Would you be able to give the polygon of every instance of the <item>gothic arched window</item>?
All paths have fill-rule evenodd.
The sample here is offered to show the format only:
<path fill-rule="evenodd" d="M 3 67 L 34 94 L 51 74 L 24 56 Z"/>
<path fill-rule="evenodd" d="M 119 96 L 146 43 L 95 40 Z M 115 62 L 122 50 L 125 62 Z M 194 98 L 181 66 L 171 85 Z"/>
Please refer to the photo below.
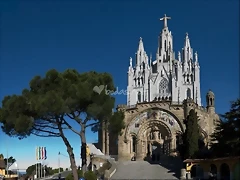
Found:
<path fill-rule="evenodd" d="M 187 99 L 190 99 L 191 97 L 191 91 L 188 87 L 187 92 Z"/>
<path fill-rule="evenodd" d="M 167 46 L 166 39 L 164 43 L 165 50 L 167 50 Z"/>
<path fill-rule="evenodd" d="M 210 98 L 210 106 L 214 105 L 213 104 L 213 100 L 214 99 Z"/>
<path fill-rule="evenodd" d="M 159 86 L 159 90 L 160 94 L 161 92 L 165 92 L 166 93 L 168 89 L 168 82 L 166 78 L 163 78 L 160 82 Z"/>
<path fill-rule="evenodd" d="M 138 102 L 141 102 L 141 92 L 138 92 L 138 96 L 137 99 L 138 97 Z"/>
<path fill-rule="evenodd" d="M 132 136 L 132 152 L 136 152 L 136 148 L 137 140 L 135 136 Z"/>

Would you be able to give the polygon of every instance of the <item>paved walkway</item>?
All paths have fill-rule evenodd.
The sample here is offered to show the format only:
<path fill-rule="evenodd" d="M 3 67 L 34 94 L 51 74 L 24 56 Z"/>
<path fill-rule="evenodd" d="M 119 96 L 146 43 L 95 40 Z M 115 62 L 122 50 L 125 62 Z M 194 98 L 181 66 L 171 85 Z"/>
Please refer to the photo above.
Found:
<path fill-rule="evenodd" d="M 111 177 L 111 180 L 130 179 L 148 179 L 146 180 L 153 179 L 178 179 L 176 174 L 180 173 L 180 170 L 180 169 L 177 164 L 171 164 L 169 161 L 167 164 L 168 167 L 166 167 L 166 165 L 155 164 L 151 164 L 145 161 L 128 161 L 126 162 L 117 162 L 117 170 L 115 174 Z M 177 172 L 175 173 L 175 168 L 179 172 Z M 173 170 L 168 170 L 171 169 Z"/>

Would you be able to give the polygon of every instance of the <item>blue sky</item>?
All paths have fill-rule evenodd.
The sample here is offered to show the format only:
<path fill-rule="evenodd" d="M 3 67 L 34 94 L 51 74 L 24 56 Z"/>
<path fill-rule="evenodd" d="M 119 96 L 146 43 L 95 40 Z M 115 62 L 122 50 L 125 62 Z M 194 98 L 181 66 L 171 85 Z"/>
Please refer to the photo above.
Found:
<path fill-rule="evenodd" d="M 206 1 L 200 0 L 186 1 L 139 1 L 135 0 L 115 1 L 81 1 L 61 0 L 57 1 L 37 0 L 33 1 L 27 0 L 20 1 L 4 0 L 0 2 L 0 28 L 0 101 L 5 95 L 19 94 L 23 88 L 28 87 L 29 80 L 36 75 L 43 75 L 48 70 L 52 68 L 62 71 L 68 68 L 74 68 L 81 72 L 93 70 L 100 72 L 108 72 L 113 75 L 115 84 L 119 89 L 126 89 L 127 83 L 127 73 L 130 56 L 134 57 L 138 45 L 139 37 L 143 38 L 144 45 L 148 54 L 152 53 L 154 58 L 157 50 L 157 39 L 163 25 L 159 20 L 165 13 L 173 18 L 167 23 L 172 33 L 175 53 L 183 47 L 185 33 L 188 32 L 193 49 L 198 52 L 201 69 L 201 92 L 202 100 L 205 106 L 205 95 L 209 88 L 214 91 L 216 98 L 216 109 L 217 113 L 223 113 L 229 109 L 229 102 L 236 99 L 239 95 L 239 4 L 238 0 L 222 1 Z M 9 138 L 0 131 L 0 153 L 6 154 L 8 148 L 10 154 L 17 159 L 20 169 L 24 169 L 35 162 L 35 146 L 46 146 L 48 151 L 48 165 L 57 167 L 57 157 L 58 151 L 67 154 L 66 149 L 61 139 L 41 138 L 33 136 L 23 140 Z M 79 158 L 80 138 L 68 131 L 67 136 L 72 144 L 76 157 Z M 90 129 L 87 133 L 87 141 L 91 143 L 97 141 L 97 135 L 90 132 Z M 117 104 L 126 103 L 126 95 L 117 95 Z M 62 156 L 61 161 L 65 168 L 70 165 L 68 158 Z"/>

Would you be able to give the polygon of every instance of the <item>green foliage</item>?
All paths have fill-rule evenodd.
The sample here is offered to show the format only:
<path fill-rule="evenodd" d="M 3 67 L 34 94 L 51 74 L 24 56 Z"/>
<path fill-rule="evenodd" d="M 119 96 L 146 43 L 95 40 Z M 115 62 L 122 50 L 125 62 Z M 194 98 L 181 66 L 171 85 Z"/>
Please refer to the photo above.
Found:
<path fill-rule="evenodd" d="M 125 116 L 124 113 L 125 112 L 119 111 L 116 112 L 115 111 L 109 120 L 109 124 L 108 128 L 110 133 L 118 135 L 121 135 L 122 133 L 122 131 L 121 130 L 125 128 L 125 124 L 123 120 Z"/>
<path fill-rule="evenodd" d="M 7 158 L 4 158 L 5 165 L 7 166 L 7 163 L 9 168 L 14 162 L 15 164 L 16 160 L 16 159 L 11 156 L 11 158 L 10 156 L 7 161 Z"/>
<path fill-rule="evenodd" d="M 50 175 L 54 174 L 59 173 L 59 168 L 54 169 L 50 168 L 52 169 L 49 169 L 49 175 Z M 60 172 L 63 172 L 64 171 L 63 168 L 60 167 Z"/>
<path fill-rule="evenodd" d="M 192 108 L 189 113 L 186 124 L 186 153 L 185 157 L 188 158 L 195 158 L 199 149 L 198 142 L 200 137 L 199 136 L 200 132 L 199 134 L 198 118 L 197 114 Z"/>
<path fill-rule="evenodd" d="M 84 173 L 84 178 L 87 180 L 97 180 L 97 177 L 95 173 L 91 171 L 88 171 Z"/>
<path fill-rule="evenodd" d="M 89 171 L 88 171 L 84 173 L 84 178 L 88 180 L 97 180 L 97 176 L 93 173 L 95 172 Z M 71 173 L 64 179 L 67 180 L 73 180 L 73 174 Z M 83 173 L 82 170 L 78 170 L 78 179 L 82 177 L 83 177 Z"/>
<path fill-rule="evenodd" d="M 88 72 L 80 74 L 75 70 L 67 70 L 61 73 L 53 69 L 46 73 L 46 77 L 35 76 L 30 82 L 30 88 L 23 90 L 21 95 L 6 96 L 2 102 L 2 108 L 0 108 L 0 121 L 3 125 L 2 128 L 5 133 L 11 136 L 16 136 L 20 138 L 23 138 L 31 134 L 42 136 L 53 136 L 57 137 L 63 135 L 57 130 L 62 129 L 70 129 L 80 135 L 79 131 L 74 131 L 72 126 L 70 125 L 69 121 L 74 121 L 81 125 L 82 131 L 84 131 L 88 127 L 99 126 L 100 122 L 107 121 L 115 124 L 110 127 L 113 127 L 117 134 L 124 127 L 123 122 L 123 115 L 117 112 L 112 115 L 112 110 L 114 106 L 115 100 L 113 97 L 105 93 L 105 89 L 99 93 L 93 91 L 94 87 L 104 85 L 109 91 L 114 91 L 115 89 L 111 75 L 107 73 Z M 114 116 L 115 122 L 113 119 Z"/>
<path fill-rule="evenodd" d="M 186 121 L 185 120 L 186 129 L 184 133 L 182 134 L 181 138 L 181 142 L 178 150 L 183 160 L 189 158 L 195 158 L 198 156 L 199 152 L 199 144 L 200 134 L 198 122 L 199 120 L 196 112 L 192 109 L 190 111 Z"/>
<path fill-rule="evenodd" d="M 34 164 L 30 166 L 26 169 L 26 174 L 30 176 L 31 175 L 35 174 L 36 168 L 36 164 Z M 39 163 L 38 166 L 40 165 Z"/>
<path fill-rule="evenodd" d="M 65 179 L 66 180 L 73 180 L 74 178 L 73 179 L 73 175 L 71 172 L 70 175 L 69 173 Z M 78 179 L 82 177 L 83 177 L 83 172 L 79 169 L 77 170 L 78 174 Z"/>
<path fill-rule="evenodd" d="M 23 90 L 21 95 L 6 96 L 2 102 L 2 106 L 0 109 L 0 123 L 3 124 L 2 129 L 6 134 L 13 137 L 24 138 L 32 134 L 43 137 L 61 137 L 66 145 L 69 155 L 74 160 L 74 155 L 71 150 L 72 148 L 68 140 L 64 134 L 64 129 L 69 129 L 81 137 L 82 144 L 86 144 L 86 138 L 85 136 L 86 128 L 91 127 L 96 131 L 100 128 L 102 124 L 107 124 L 113 133 L 120 134 L 122 129 L 124 126 L 123 120 L 124 116 L 122 112 L 118 112 L 112 113 L 112 109 L 114 108 L 115 98 L 105 92 L 106 89 L 114 93 L 115 89 L 111 75 L 107 73 L 98 73 L 93 71 L 79 74 L 76 70 L 69 69 L 61 73 L 53 69 L 46 73 L 45 77 L 35 76 L 30 82 L 30 88 Z M 98 87 L 98 88 L 106 88 L 98 92 L 93 91 Z M 80 127 L 71 126 L 73 123 L 77 123 Z M 82 157 L 83 164 L 86 157 Z M 74 168 L 76 164 L 72 163 L 72 168 Z"/>
<path fill-rule="evenodd" d="M 45 168 L 46 174 L 45 174 L 46 176 L 55 174 L 59 172 L 59 171 L 58 167 L 57 169 L 52 169 L 52 167 L 45 166 L 44 168 L 41 164 L 42 163 L 38 163 L 37 165 L 38 169 L 43 168 L 41 169 Z M 35 174 L 36 168 L 36 164 L 34 164 L 30 166 L 26 169 L 26 174 L 30 176 L 34 174 Z M 64 171 L 63 170 L 63 168 L 60 168 L 60 172 Z"/>
<path fill-rule="evenodd" d="M 240 140 L 239 136 L 240 132 L 240 99 L 235 100 L 237 101 L 231 103 L 231 106 L 230 111 L 221 116 L 222 120 L 217 126 L 214 133 L 213 132 L 212 139 L 213 143 L 211 144 L 211 148 L 213 157 L 235 156 L 240 156 Z"/>

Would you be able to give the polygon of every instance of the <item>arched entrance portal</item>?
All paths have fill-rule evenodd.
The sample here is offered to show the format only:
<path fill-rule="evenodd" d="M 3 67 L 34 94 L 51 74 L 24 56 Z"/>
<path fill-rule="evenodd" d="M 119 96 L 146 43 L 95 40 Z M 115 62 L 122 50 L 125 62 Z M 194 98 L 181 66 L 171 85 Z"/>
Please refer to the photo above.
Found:
<path fill-rule="evenodd" d="M 162 158 L 166 157 L 170 154 L 172 150 L 176 150 L 177 144 L 177 134 L 182 132 L 181 126 L 178 121 L 170 114 L 168 112 L 157 109 L 158 110 L 152 110 L 143 112 L 134 118 L 132 120 L 127 127 L 125 133 L 125 142 L 127 145 L 131 157 L 136 156 L 136 160 L 144 160 L 146 157 L 149 160 L 156 162 L 161 160 Z"/>
<path fill-rule="evenodd" d="M 143 159 L 148 158 L 148 160 L 150 160 L 154 162 L 159 162 L 161 158 L 170 154 L 170 148 L 172 140 L 171 136 L 172 136 L 171 132 L 167 125 L 160 121 L 156 120 L 150 120 L 143 124 L 139 131 L 137 135 L 139 142 L 137 148 L 137 152 L 136 157 L 137 155 L 138 159 Z"/>
<path fill-rule="evenodd" d="M 216 178 L 217 176 L 217 166 L 215 164 L 211 164 L 210 167 L 210 172 L 212 176 Z"/>
<path fill-rule="evenodd" d="M 230 170 L 229 166 L 225 163 L 223 163 L 220 167 L 220 172 L 221 178 L 228 180 L 230 179 Z"/>

